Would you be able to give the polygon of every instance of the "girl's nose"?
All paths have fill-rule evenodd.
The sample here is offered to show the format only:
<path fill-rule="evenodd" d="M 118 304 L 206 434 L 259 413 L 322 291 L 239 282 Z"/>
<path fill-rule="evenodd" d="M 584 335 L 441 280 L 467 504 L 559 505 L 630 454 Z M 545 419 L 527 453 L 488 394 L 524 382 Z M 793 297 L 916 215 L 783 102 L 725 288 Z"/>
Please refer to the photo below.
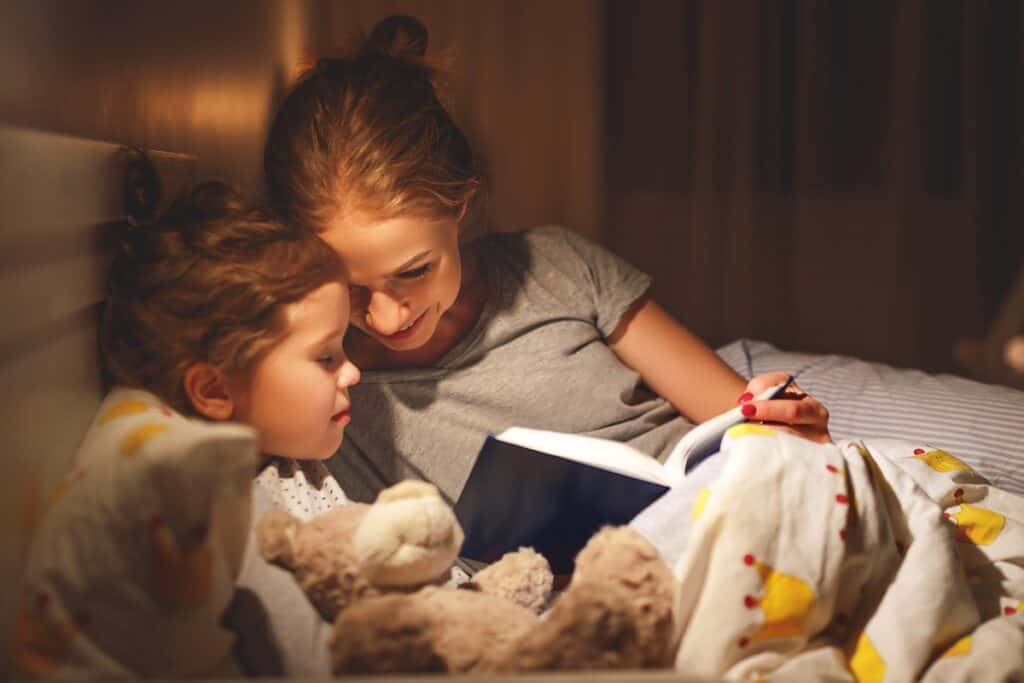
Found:
<path fill-rule="evenodd" d="M 403 313 L 404 305 L 391 294 L 385 291 L 374 291 L 370 295 L 366 310 L 366 324 L 380 334 L 387 336 L 397 332 L 405 322 Z"/>
<path fill-rule="evenodd" d="M 358 383 L 361 378 L 361 372 L 357 366 L 347 358 L 342 364 L 337 376 L 337 385 L 339 389 L 345 389 Z"/>

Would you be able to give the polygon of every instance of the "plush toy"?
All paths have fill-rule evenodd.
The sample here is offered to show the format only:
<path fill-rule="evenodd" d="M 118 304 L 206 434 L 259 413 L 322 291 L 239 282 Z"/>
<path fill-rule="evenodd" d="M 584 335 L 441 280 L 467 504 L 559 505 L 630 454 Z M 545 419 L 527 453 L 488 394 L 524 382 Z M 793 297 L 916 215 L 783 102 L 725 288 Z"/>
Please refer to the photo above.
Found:
<path fill-rule="evenodd" d="M 569 586 L 551 603 L 553 579 L 547 560 L 529 548 L 510 553 L 455 589 L 446 583 L 464 536 L 457 521 L 432 484 L 408 481 L 382 491 L 374 505 L 349 504 L 304 523 L 282 510 L 263 516 L 258 531 L 263 558 L 291 571 L 321 615 L 334 624 L 330 646 L 333 671 L 337 674 L 409 672 L 511 672 L 543 670 L 648 668 L 670 666 L 676 633 L 673 618 L 674 578 L 655 548 L 629 527 L 606 528 L 597 533 L 576 558 L 576 567 Z"/>

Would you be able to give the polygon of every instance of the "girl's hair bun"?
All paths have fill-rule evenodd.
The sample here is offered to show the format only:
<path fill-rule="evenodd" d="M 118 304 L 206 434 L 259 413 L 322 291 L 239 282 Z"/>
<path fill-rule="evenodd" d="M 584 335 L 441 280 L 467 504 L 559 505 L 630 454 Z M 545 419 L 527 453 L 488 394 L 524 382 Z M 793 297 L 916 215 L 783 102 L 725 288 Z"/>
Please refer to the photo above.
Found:
<path fill-rule="evenodd" d="M 232 186 L 220 181 L 206 181 L 195 185 L 183 200 L 181 209 L 192 212 L 206 219 L 214 219 L 245 212 L 246 206 L 239 192 Z"/>
<path fill-rule="evenodd" d="M 401 59 L 411 57 L 420 58 L 425 56 L 428 43 L 428 33 L 426 28 L 417 18 L 407 15 L 392 15 L 377 23 L 366 42 L 366 48 L 371 51 L 377 52 Z"/>

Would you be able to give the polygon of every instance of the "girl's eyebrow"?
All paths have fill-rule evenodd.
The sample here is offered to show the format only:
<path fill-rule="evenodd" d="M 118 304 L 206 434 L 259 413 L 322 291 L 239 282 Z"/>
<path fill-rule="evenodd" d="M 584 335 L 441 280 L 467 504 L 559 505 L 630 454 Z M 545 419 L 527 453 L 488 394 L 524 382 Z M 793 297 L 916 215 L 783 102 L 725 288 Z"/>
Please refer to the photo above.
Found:
<path fill-rule="evenodd" d="M 393 270 L 393 274 L 398 274 L 408 269 L 419 261 L 423 259 L 431 254 L 431 250 L 427 250 L 418 254 L 405 262 L 397 268 Z"/>
<path fill-rule="evenodd" d="M 314 348 L 323 346 L 331 342 L 336 338 L 343 338 L 347 330 L 347 325 L 346 328 L 336 329 L 330 331 L 319 338 L 312 346 Z"/>

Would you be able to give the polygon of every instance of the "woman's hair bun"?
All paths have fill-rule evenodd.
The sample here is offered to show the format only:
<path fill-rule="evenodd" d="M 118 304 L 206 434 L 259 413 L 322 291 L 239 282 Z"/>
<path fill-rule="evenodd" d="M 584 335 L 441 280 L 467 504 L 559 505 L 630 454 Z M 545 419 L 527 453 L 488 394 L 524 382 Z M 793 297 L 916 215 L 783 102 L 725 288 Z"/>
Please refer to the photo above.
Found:
<path fill-rule="evenodd" d="M 378 22 L 372 31 L 366 43 L 367 49 L 397 58 L 416 57 L 423 57 L 426 53 L 428 42 L 428 33 L 426 28 L 417 18 L 406 15 L 392 15 Z"/>

